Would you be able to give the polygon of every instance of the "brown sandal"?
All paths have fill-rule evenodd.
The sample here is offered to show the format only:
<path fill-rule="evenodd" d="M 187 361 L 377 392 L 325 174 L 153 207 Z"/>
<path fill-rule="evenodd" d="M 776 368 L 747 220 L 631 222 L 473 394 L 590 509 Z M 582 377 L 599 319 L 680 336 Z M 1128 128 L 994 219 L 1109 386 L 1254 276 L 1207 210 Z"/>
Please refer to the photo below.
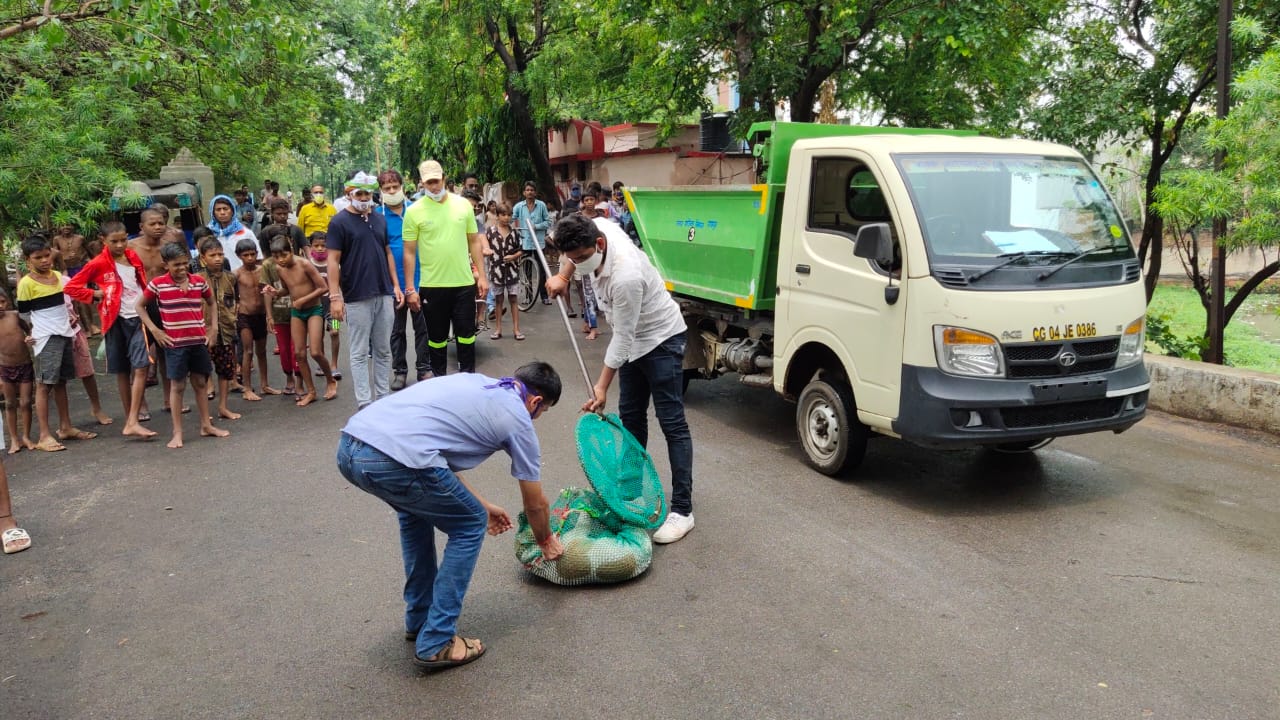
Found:
<path fill-rule="evenodd" d="M 418 667 L 428 670 L 442 670 L 467 664 L 481 657 L 487 651 L 478 638 L 465 638 L 455 635 L 449 643 L 432 657 L 425 659 L 415 656 L 414 662 Z M 453 651 L 459 640 L 465 649 L 465 655 L 459 659 L 452 658 Z"/>

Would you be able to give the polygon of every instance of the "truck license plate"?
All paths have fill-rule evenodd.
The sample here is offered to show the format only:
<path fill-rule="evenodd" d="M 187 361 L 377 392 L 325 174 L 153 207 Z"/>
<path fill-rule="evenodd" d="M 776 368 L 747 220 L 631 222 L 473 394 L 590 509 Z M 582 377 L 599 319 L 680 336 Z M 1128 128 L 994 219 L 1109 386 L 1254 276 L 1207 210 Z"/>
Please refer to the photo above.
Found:
<path fill-rule="evenodd" d="M 1031 383 L 1032 397 L 1038 402 L 1049 402 L 1078 400 L 1102 398 L 1106 396 L 1107 382 L 1105 378 L 1094 377 L 1090 378 L 1056 381 L 1050 381 Z"/>

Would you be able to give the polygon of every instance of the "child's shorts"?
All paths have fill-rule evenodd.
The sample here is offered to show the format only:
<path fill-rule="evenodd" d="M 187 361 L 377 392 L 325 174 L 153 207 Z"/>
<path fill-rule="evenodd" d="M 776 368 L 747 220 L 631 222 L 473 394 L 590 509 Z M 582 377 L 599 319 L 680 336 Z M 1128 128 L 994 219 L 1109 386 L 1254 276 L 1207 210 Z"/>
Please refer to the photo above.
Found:
<path fill-rule="evenodd" d="M 56 385 L 64 381 L 76 377 L 76 371 L 73 346 L 73 338 L 60 335 L 51 335 L 46 340 L 43 347 L 36 357 L 38 382 L 45 385 Z"/>
<path fill-rule="evenodd" d="M 235 375 L 236 357 L 237 353 L 233 344 L 218 344 L 209 349 L 210 357 L 217 376 L 222 379 L 233 379 Z"/>
<path fill-rule="evenodd" d="M 514 282 L 509 284 L 499 284 L 495 283 L 490 285 L 490 289 L 492 294 L 495 299 L 506 296 L 517 296 L 519 293 L 519 282 Z"/>
<path fill-rule="evenodd" d="M 253 340 L 265 340 L 268 334 L 267 321 L 266 313 L 253 315 L 249 314 L 238 314 L 236 323 L 237 331 L 241 331 L 245 329 L 250 330 Z"/>
<path fill-rule="evenodd" d="M 329 297 L 326 295 L 321 297 L 321 304 L 324 310 L 324 330 L 332 334 L 336 334 L 341 329 L 341 321 L 337 321 L 332 318 L 331 311 L 331 302 Z"/>
<path fill-rule="evenodd" d="M 107 373 L 112 374 L 127 373 L 133 370 L 148 368 L 150 364 L 144 330 L 141 319 L 137 317 L 128 318 L 117 317 L 105 335 Z"/>
<path fill-rule="evenodd" d="M 291 318 L 299 319 L 306 323 L 313 317 L 319 317 L 324 318 L 326 314 L 323 305 L 317 304 L 316 306 L 301 309 L 293 308 L 291 311 Z"/>
<path fill-rule="evenodd" d="M 82 379 L 94 376 L 95 370 L 87 338 L 82 329 L 76 333 L 72 343 L 75 372 L 76 377 Z"/>
<path fill-rule="evenodd" d="M 0 381 L 19 385 L 30 383 L 34 383 L 35 375 L 32 363 L 24 363 L 26 364 L 10 366 L 0 365 Z"/>
<path fill-rule="evenodd" d="M 163 348 L 166 362 L 166 376 L 171 380 L 186 380 L 190 374 L 196 374 L 208 377 L 214 373 L 210 354 L 206 345 L 202 343 L 197 345 L 191 345 L 173 348 Z"/>

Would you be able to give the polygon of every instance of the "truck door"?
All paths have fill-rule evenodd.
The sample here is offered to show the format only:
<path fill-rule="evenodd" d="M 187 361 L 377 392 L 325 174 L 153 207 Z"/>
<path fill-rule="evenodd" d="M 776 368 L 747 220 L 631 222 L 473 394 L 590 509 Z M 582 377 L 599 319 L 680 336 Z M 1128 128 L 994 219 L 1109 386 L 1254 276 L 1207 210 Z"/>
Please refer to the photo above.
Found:
<path fill-rule="evenodd" d="M 861 225 L 883 222 L 889 224 L 896 248 L 900 248 L 899 224 L 883 191 L 884 184 L 871 160 L 852 150 L 814 151 L 808 157 L 808 173 L 795 174 L 802 170 L 793 163 L 791 189 L 796 196 L 784 227 L 790 229 L 791 240 L 781 249 L 784 254 L 790 249 L 790 260 L 779 264 L 780 299 L 786 301 L 777 316 L 787 318 L 780 333 L 792 351 L 809 342 L 827 343 L 852 365 L 847 368 L 858 409 L 891 419 L 898 415 L 905 312 L 909 300 L 907 287 L 901 287 L 896 304 L 887 304 L 885 290 L 891 281 L 897 287 L 907 275 L 899 258 L 887 268 L 874 261 L 853 256 L 854 240 Z"/>

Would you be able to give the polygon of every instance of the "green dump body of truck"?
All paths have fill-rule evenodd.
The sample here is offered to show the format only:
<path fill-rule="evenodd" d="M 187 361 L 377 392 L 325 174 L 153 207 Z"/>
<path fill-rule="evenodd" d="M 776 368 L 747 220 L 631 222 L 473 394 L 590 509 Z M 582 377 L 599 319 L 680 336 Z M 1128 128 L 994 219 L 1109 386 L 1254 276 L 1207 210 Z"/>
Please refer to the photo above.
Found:
<path fill-rule="evenodd" d="M 762 183 L 753 185 L 729 185 L 632 188 L 627 191 L 628 204 L 644 249 L 672 292 L 749 311 L 772 311 L 775 303 L 782 202 L 791 150 L 796 140 L 881 134 L 929 134 L 974 135 L 970 132 L 927 129 L 848 126 L 801 123 L 769 122 L 755 124 L 748 133 Z"/>

